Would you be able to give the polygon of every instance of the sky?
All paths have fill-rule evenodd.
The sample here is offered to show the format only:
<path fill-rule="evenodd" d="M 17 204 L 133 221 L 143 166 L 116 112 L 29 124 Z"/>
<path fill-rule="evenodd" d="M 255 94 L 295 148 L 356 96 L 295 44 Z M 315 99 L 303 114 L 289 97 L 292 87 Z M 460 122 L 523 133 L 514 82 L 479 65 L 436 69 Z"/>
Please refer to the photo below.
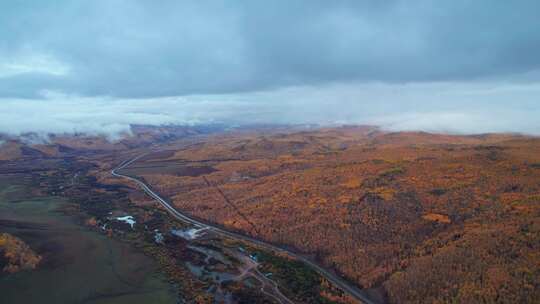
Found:
<path fill-rule="evenodd" d="M 113 135 L 129 130 L 129 124 L 196 124 L 217 123 L 240 124 L 264 123 L 295 124 L 375 124 L 391 130 L 417 130 L 454 133 L 519 132 L 540 135 L 540 1 L 463 1 L 404 1 L 297 1 L 144 1 L 140 0 L 46 1 L 15 1 L 0 1 L 0 132 L 16 135 L 27 132 L 48 133 L 82 132 Z"/>

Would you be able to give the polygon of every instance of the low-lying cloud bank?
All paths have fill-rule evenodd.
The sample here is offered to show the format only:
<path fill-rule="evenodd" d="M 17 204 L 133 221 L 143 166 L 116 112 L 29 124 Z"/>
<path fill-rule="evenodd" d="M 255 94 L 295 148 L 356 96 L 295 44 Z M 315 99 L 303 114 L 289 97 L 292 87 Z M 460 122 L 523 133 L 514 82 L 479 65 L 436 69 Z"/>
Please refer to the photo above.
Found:
<path fill-rule="evenodd" d="M 340 125 L 338 124 L 375 124 L 391 130 L 420 130 L 432 132 L 461 133 L 515 132 L 540 135 L 540 83 L 502 83 L 426 83 L 404 84 L 358 83 L 296 87 L 251 93 L 211 95 L 196 95 L 141 99 L 123 99 L 108 97 L 80 97 L 48 92 L 43 94 L 44 99 L 0 99 L 0 132 L 15 135 L 33 132 L 41 134 L 54 133 L 80 133 L 99 134 L 114 137 L 129 130 L 131 124 L 162 125 L 174 124 L 189 125 L 220 123 L 235 125 L 263 123 Z"/>

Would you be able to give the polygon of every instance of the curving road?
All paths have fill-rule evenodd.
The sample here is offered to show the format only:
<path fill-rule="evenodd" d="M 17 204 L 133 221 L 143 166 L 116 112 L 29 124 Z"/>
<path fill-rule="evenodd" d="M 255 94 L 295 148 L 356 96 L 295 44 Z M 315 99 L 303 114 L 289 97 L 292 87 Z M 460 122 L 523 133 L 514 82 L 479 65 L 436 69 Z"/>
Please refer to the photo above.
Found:
<path fill-rule="evenodd" d="M 311 267 L 343 291 L 359 301 L 368 304 L 378 304 L 369 298 L 365 292 L 347 282 L 341 278 L 320 266 L 314 262 L 304 257 L 286 249 L 265 242 L 254 238 L 237 233 L 225 230 L 219 227 L 197 220 L 178 211 L 140 180 L 134 177 L 118 173 L 118 171 L 125 168 L 147 154 L 142 154 L 130 160 L 124 161 L 117 167 L 111 170 L 111 174 L 116 177 L 124 178 L 132 181 L 141 187 L 143 191 L 160 203 L 169 213 L 177 219 L 191 224 L 200 228 L 205 228 L 212 231 L 217 234 L 227 237 L 255 244 L 260 247 L 275 252 L 283 253 L 303 262 Z"/>

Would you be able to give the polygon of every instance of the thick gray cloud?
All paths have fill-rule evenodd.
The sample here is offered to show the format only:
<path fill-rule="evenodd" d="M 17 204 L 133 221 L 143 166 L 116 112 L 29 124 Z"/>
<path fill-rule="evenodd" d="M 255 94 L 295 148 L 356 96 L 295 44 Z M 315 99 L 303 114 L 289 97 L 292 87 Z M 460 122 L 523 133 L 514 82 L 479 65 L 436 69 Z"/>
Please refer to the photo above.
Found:
<path fill-rule="evenodd" d="M 42 90 L 54 90 L 83 95 L 105 95 L 137 98 L 202 93 L 226 93 L 257 90 L 286 86 L 351 81 L 414 82 L 475 79 L 483 77 L 498 77 L 540 69 L 539 1 L 244 1 L 150 1 L 97 0 L 93 1 L 15 1 L 3 3 L 0 12 L 0 96 L 35 96 Z"/>
<path fill-rule="evenodd" d="M 242 123 L 373 123 L 397 130 L 412 129 L 466 133 L 512 131 L 540 134 L 540 34 L 540 1 L 427 1 L 298 1 L 190 1 L 95 0 L 91 1 L 11 1 L 0 4 L 0 132 L 15 134 L 27 132 L 89 132 L 115 136 L 129 129 L 129 124 L 192 124 L 213 122 Z"/>

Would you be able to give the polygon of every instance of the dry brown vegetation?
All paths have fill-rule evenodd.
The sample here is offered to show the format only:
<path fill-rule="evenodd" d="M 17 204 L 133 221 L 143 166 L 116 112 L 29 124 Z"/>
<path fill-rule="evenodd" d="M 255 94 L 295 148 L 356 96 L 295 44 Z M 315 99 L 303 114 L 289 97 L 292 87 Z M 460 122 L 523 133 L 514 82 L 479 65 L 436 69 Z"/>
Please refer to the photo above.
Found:
<path fill-rule="evenodd" d="M 508 134 L 469 136 L 453 136 L 413 132 L 387 133 L 368 127 L 349 127 L 305 132 L 266 134 L 247 133 L 211 137 L 205 142 L 149 156 L 132 167 L 130 171 L 141 175 L 159 192 L 171 198 L 177 207 L 195 216 L 307 254 L 313 254 L 323 264 L 334 269 L 361 286 L 382 288 L 391 302 L 462 302 L 534 302 L 540 295 L 540 139 Z"/>

